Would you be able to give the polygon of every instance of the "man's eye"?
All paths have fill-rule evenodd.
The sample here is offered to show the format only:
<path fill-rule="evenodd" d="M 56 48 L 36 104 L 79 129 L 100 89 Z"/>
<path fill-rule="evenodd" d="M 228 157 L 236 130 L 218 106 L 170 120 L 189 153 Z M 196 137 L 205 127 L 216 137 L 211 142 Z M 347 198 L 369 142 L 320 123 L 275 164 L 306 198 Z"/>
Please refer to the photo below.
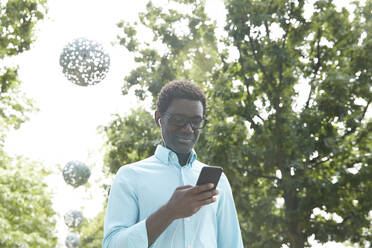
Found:
<path fill-rule="evenodd" d="M 173 121 L 176 122 L 180 123 L 181 121 L 182 123 L 185 122 L 185 119 L 180 117 L 173 117 Z"/>

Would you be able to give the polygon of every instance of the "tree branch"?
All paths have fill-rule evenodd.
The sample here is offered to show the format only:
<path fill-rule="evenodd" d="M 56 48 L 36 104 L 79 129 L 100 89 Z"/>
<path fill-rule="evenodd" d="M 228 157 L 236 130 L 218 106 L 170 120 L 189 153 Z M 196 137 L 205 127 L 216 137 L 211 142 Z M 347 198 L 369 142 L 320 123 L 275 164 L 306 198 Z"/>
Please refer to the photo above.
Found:
<path fill-rule="evenodd" d="M 257 116 L 263 123 L 264 121 L 264 120 L 259 114 L 255 114 L 255 116 Z"/>
<path fill-rule="evenodd" d="M 254 176 L 259 178 L 263 178 L 271 180 L 276 180 L 281 181 L 281 179 L 275 176 L 271 176 L 263 175 L 262 173 L 258 172 L 256 172 L 250 171 L 250 174 Z"/>
<path fill-rule="evenodd" d="M 266 32 L 266 36 L 268 40 L 272 40 L 270 38 L 270 33 L 267 21 L 266 19 L 264 22 L 264 24 Z"/>
<path fill-rule="evenodd" d="M 289 15 L 290 16 L 288 22 L 289 20 L 289 23 L 286 28 L 285 30 L 284 28 L 285 33 L 282 40 L 281 48 L 284 49 L 286 44 L 287 39 L 290 27 L 290 23 L 291 17 L 293 10 L 293 6 L 292 4 L 291 9 Z M 280 63 L 279 70 L 279 86 L 281 86 L 283 81 L 283 65 L 284 64 Z M 280 90 L 281 92 L 281 89 Z"/>
<path fill-rule="evenodd" d="M 260 50 L 256 47 L 255 48 L 254 42 L 250 34 L 251 30 L 251 29 L 248 25 L 248 34 L 249 42 L 254 58 L 262 72 L 264 76 L 264 77 L 268 84 L 270 84 L 274 89 L 274 86 L 270 80 L 270 78 L 266 70 L 266 69 L 258 58 L 257 55 L 257 54 Z M 245 55 L 248 56 L 248 55 L 245 51 Z M 256 50 L 257 52 L 257 53 L 255 52 Z"/>
<path fill-rule="evenodd" d="M 317 56 L 317 62 L 314 69 L 314 77 L 310 84 L 311 84 L 311 88 L 309 93 L 308 98 L 306 102 L 305 109 L 307 109 L 309 108 L 309 104 L 312 94 L 314 90 L 314 86 L 312 82 L 314 82 L 317 74 L 319 70 L 321 65 L 320 50 L 320 40 L 322 32 L 323 31 L 319 28 L 318 27 L 317 36 L 317 45 L 316 50 L 317 48 L 317 53 L 316 58 Z"/>
<path fill-rule="evenodd" d="M 327 159 L 319 161 L 320 162 L 316 162 L 320 159 L 320 156 L 318 156 L 309 161 L 312 166 L 315 167 L 330 160 L 332 158 L 334 158 L 334 156 L 328 156 Z"/>
<path fill-rule="evenodd" d="M 371 102 L 371 98 L 367 103 L 367 104 L 364 109 L 361 116 L 357 119 L 357 123 L 358 121 L 359 123 L 363 120 L 365 116 L 369 106 Z M 357 126 L 356 126 L 354 127 L 349 131 L 345 133 L 342 137 L 343 139 L 347 137 L 349 135 L 356 131 Z"/>
<path fill-rule="evenodd" d="M 334 156 L 328 156 L 327 159 L 316 162 L 320 159 L 320 156 L 317 157 L 309 161 L 311 165 L 312 164 L 313 164 L 312 167 L 315 167 L 321 165 L 321 164 L 326 162 L 332 159 L 336 158 L 336 155 L 332 155 Z M 346 163 L 344 164 L 347 168 L 351 168 L 354 164 L 359 163 L 363 162 L 362 161 L 362 159 L 360 158 L 356 159 L 353 160 L 349 162 L 351 163 Z"/>
<path fill-rule="evenodd" d="M 259 126 L 253 121 L 253 118 L 255 116 L 257 116 L 263 123 L 264 121 L 264 119 L 256 112 L 258 112 L 255 108 L 255 112 L 253 116 L 251 114 L 247 114 L 248 112 L 248 110 L 245 114 L 241 115 L 243 116 L 253 125 L 253 129 L 254 129 Z M 243 76 L 244 80 L 244 84 L 247 90 L 247 96 L 244 101 L 247 106 L 254 106 L 256 105 L 250 104 L 251 94 L 249 91 L 249 80 L 244 77 Z"/>
<path fill-rule="evenodd" d="M 290 27 L 291 27 L 290 22 L 291 24 L 290 20 L 291 21 L 294 10 L 294 4 L 291 4 L 291 7 L 288 15 L 289 17 L 288 22 L 289 20 L 289 23 L 286 30 L 285 31 L 285 32 L 282 43 L 282 48 L 284 48 L 286 42 Z"/>
<path fill-rule="evenodd" d="M 282 86 L 283 78 L 283 64 L 284 63 L 280 62 L 279 67 L 279 87 L 278 87 L 280 92 L 282 91 L 282 87 L 284 86 Z"/>

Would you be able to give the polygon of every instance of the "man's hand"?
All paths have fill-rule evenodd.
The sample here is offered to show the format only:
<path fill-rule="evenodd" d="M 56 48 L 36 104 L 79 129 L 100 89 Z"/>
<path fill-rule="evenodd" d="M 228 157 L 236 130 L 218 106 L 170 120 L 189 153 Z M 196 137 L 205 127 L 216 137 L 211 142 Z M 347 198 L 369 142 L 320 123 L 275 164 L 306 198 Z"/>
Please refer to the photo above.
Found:
<path fill-rule="evenodd" d="M 176 219 L 183 218 L 191 216 L 197 212 L 202 206 L 207 205 L 216 201 L 216 197 L 215 196 L 219 193 L 218 190 L 210 190 L 213 188 L 213 184 L 207 184 L 199 186 L 193 186 L 189 185 L 178 187 L 174 192 L 167 204 L 164 205 L 154 213 L 146 220 L 146 224 L 148 239 L 148 247 L 150 247 L 166 228 Z"/>
<path fill-rule="evenodd" d="M 216 201 L 216 196 L 220 192 L 217 190 L 210 190 L 214 187 L 213 184 L 204 184 L 206 185 L 196 186 L 187 185 L 176 188 L 172 196 L 168 202 L 165 207 L 168 210 L 172 217 L 172 219 L 176 219 L 189 217 L 196 213 L 203 206 L 207 205 Z"/>

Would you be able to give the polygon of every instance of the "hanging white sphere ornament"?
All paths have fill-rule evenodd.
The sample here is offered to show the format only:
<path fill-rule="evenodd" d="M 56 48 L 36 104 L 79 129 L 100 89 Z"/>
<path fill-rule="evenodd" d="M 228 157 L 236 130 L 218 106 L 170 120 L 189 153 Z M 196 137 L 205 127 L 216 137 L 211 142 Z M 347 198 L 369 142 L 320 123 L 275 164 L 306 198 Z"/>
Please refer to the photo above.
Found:
<path fill-rule="evenodd" d="M 79 234 L 75 233 L 71 233 L 69 234 L 68 234 L 65 240 L 65 244 L 67 248 L 77 248 L 79 246 L 80 242 L 80 238 Z"/>
<path fill-rule="evenodd" d="M 73 83 L 82 86 L 87 86 L 96 84 L 100 82 L 105 78 L 110 66 L 110 59 L 109 55 L 105 52 L 102 45 L 95 41 L 90 40 L 85 38 L 78 38 L 69 43 L 64 47 L 60 57 L 59 63 L 62 68 L 63 74 Z"/>
<path fill-rule="evenodd" d="M 91 173 L 89 168 L 83 163 L 79 161 L 69 161 L 64 167 L 62 172 L 63 174 L 64 179 L 66 183 L 71 185 L 76 188 L 77 187 L 84 184 L 88 181 L 89 178 Z"/>
<path fill-rule="evenodd" d="M 82 223 L 83 219 L 83 215 L 81 211 L 75 210 L 71 210 L 66 213 L 65 213 L 64 217 L 64 221 L 66 225 L 70 228 L 74 228 L 79 227 Z"/>

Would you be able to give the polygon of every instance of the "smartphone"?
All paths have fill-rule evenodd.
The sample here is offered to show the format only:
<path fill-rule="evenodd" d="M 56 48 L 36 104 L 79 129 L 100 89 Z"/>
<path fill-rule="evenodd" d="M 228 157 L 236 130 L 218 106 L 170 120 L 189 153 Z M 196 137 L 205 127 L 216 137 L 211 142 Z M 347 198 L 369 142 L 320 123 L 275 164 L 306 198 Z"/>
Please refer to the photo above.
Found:
<path fill-rule="evenodd" d="M 201 185 L 209 183 L 213 183 L 214 184 L 214 188 L 212 190 L 216 188 L 219 181 L 221 175 L 223 171 L 223 168 L 215 166 L 207 166 L 203 167 L 199 175 L 196 185 Z"/>

